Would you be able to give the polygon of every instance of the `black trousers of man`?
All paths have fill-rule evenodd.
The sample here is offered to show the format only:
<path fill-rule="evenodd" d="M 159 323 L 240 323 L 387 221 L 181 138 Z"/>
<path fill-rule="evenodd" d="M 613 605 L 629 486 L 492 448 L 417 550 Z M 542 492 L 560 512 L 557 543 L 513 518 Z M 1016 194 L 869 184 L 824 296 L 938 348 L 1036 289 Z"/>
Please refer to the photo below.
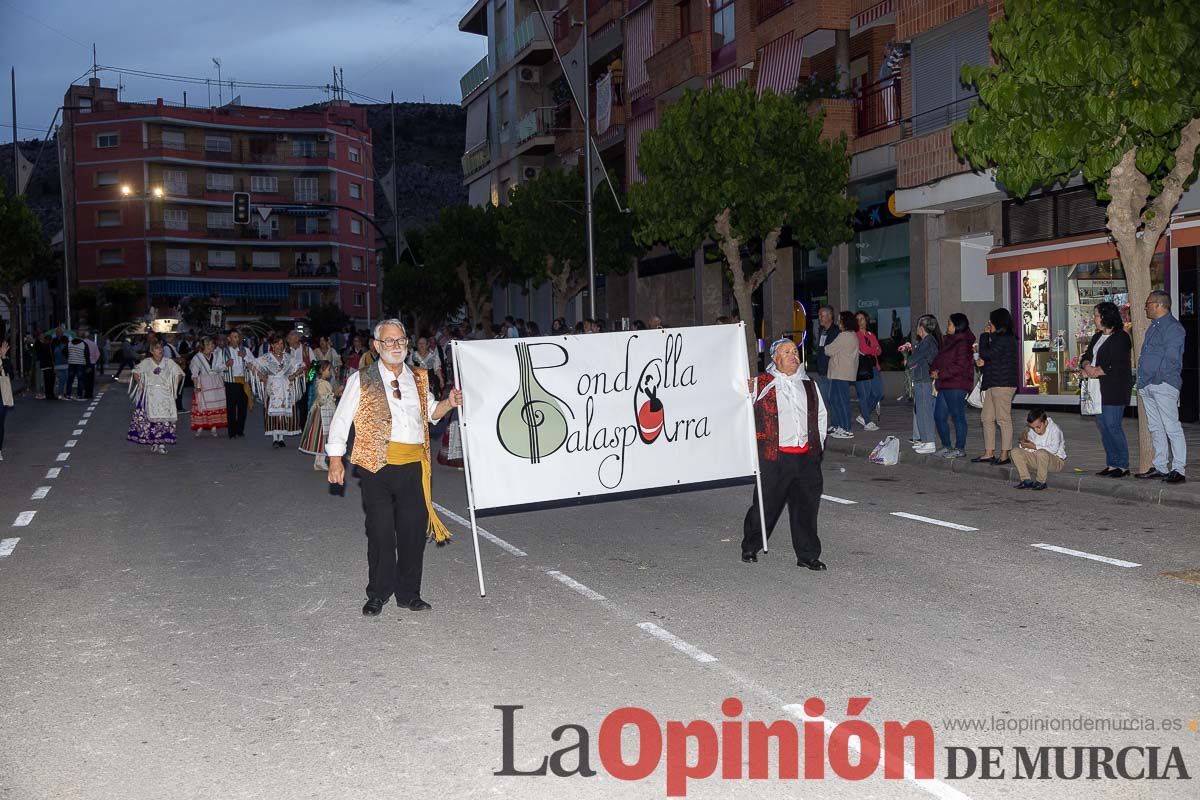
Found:
<path fill-rule="evenodd" d="M 45 399 L 53 401 L 57 399 L 57 391 L 55 370 L 53 366 L 41 366 L 41 372 Z"/>
<path fill-rule="evenodd" d="M 248 401 L 243 384 L 226 382 L 224 385 L 227 408 L 228 434 L 230 438 L 239 435 L 243 435 L 248 412 Z"/>
<path fill-rule="evenodd" d="M 90 400 L 94 398 L 94 390 L 96 375 L 96 366 L 90 364 L 85 367 L 82 379 L 84 390 L 84 398 Z"/>
<path fill-rule="evenodd" d="M 823 485 L 820 457 L 812 453 L 796 454 L 780 452 L 778 461 L 761 460 L 761 481 L 766 501 L 764 507 L 768 540 L 786 504 L 789 513 L 792 543 L 798 559 L 812 560 L 820 558 L 821 544 L 818 534 L 818 515 Z M 762 550 L 762 539 L 758 504 L 759 500 L 756 488 L 753 502 L 744 519 L 742 553 L 756 553 Z"/>
<path fill-rule="evenodd" d="M 417 462 L 403 465 L 385 465 L 376 474 L 359 467 L 368 546 L 369 580 L 366 591 L 368 598 L 386 601 L 392 596 L 403 603 L 420 597 L 428 516 L 423 489 L 421 464 Z"/>

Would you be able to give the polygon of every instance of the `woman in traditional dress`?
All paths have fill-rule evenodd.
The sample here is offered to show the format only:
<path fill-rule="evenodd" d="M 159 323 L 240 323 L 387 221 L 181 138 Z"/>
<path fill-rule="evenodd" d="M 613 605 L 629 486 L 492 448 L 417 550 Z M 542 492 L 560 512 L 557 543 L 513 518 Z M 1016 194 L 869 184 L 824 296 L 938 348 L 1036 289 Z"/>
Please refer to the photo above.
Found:
<path fill-rule="evenodd" d="M 433 345 L 431 338 L 426 335 L 418 337 L 415 349 L 409 354 L 409 365 L 424 368 L 427 372 L 430 379 L 430 386 L 437 398 L 441 398 L 444 381 L 441 359 L 437 347 Z"/>
<path fill-rule="evenodd" d="M 318 341 L 318 346 L 313 351 L 313 357 L 318 361 L 329 361 L 331 366 L 331 374 L 329 380 L 331 386 L 338 386 L 341 382 L 340 378 L 342 363 L 341 356 L 333 346 L 328 336 L 321 336 Z"/>
<path fill-rule="evenodd" d="M 215 357 L 215 342 L 209 337 L 203 337 L 198 350 L 191 360 L 190 366 L 194 387 L 191 417 L 191 429 L 199 436 L 203 430 L 211 430 L 214 438 L 219 435 L 219 430 L 227 428 L 227 411 L 223 370 Z"/>
<path fill-rule="evenodd" d="M 268 352 L 254 361 L 252 375 L 255 394 L 263 405 L 264 413 L 264 433 L 272 437 L 272 448 L 285 448 L 284 437 L 300 434 L 302 422 L 297 407 L 296 380 L 304 370 L 303 362 L 298 365 L 285 354 L 285 340 L 277 333 L 272 333 L 268 340 Z"/>
<path fill-rule="evenodd" d="M 164 358 L 162 343 L 156 340 L 150 345 L 149 356 L 141 361 L 133 371 L 129 392 L 134 401 L 134 409 L 127 438 L 130 442 L 151 446 L 151 452 L 166 454 L 166 445 L 176 445 L 176 426 L 177 414 L 175 397 L 186 376 L 174 360 Z"/>
<path fill-rule="evenodd" d="M 301 452 L 314 455 L 314 470 L 328 470 L 328 464 L 324 450 L 327 435 L 337 404 L 336 394 L 331 382 L 333 369 L 329 361 L 322 360 L 316 364 L 316 379 L 313 384 L 314 396 L 310 408 L 299 448 Z"/>

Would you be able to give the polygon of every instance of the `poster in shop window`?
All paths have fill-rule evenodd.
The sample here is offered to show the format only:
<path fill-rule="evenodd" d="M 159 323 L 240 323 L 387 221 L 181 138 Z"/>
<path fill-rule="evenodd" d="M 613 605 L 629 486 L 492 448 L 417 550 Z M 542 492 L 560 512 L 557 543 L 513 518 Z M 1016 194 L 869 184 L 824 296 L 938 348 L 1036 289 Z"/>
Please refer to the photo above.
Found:
<path fill-rule="evenodd" d="M 1034 352 L 1049 350 L 1050 337 L 1049 298 L 1049 271 L 1044 269 L 1022 271 L 1020 285 L 1022 346 L 1025 366 L 1023 383 L 1026 388 L 1039 388 L 1042 382 L 1041 377 L 1038 373 Z"/>

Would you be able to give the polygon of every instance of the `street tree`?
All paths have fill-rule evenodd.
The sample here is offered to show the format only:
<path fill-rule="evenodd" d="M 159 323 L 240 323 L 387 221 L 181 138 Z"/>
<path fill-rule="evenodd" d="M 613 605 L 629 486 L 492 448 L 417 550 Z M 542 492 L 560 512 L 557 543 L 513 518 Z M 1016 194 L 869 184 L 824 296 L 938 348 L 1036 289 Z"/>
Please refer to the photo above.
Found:
<path fill-rule="evenodd" d="M 131 322 L 136 312 L 138 301 L 144 294 L 141 284 L 131 279 L 118 278 L 107 281 L 102 288 L 105 312 L 102 316 L 100 324 L 103 331 L 117 325 Z"/>
<path fill-rule="evenodd" d="M 329 336 L 338 331 L 343 330 L 350 321 L 350 318 L 337 303 L 324 303 L 309 308 L 306 318 L 306 323 L 314 344 L 320 337 Z"/>
<path fill-rule="evenodd" d="M 383 303 L 385 311 L 412 319 L 410 338 L 414 339 L 422 332 L 438 325 L 461 309 L 463 300 L 461 288 L 453 274 L 429 269 L 424 261 L 429 250 L 427 234 L 419 230 L 409 230 L 405 235 L 408 245 L 398 264 L 393 264 L 389 247 L 383 281 Z"/>
<path fill-rule="evenodd" d="M 1200 76 L 1187 55 L 1200 49 L 1200 4 L 1170 0 L 1008 0 L 1005 17 L 991 24 L 991 41 L 995 65 L 963 68 L 962 79 L 978 88 L 981 101 L 952 133 L 956 149 L 976 169 L 994 167 L 997 182 L 1018 198 L 1081 175 L 1107 205 L 1107 226 L 1120 256 L 1129 292 L 1135 351 L 1139 351 L 1149 323 L 1140 307 L 1151 288 L 1151 264 L 1156 248 L 1185 189 L 1194 178 L 1196 153 L 1200 140 Z M 1141 469 L 1149 469 L 1153 453 L 1142 415 L 1140 442 Z"/>
<path fill-rule="evenodd" d="M 22 196 L 10 197 L 0 189 L 0 289 L 10 312 L 13 324 L 10 329 L 12 350 L 15 354 L 21 351 L 20 342 L 21 326 L 25 323 L 19 319 L 20 301 L 23 288 L 26 284 L 49 276 L 52 270 L 52 258 L 50 249 L 42 235 L 40 223 Z"/>
<path fill-rule="evenodd" d="M 778 266 L 776 248 L 786 225 L 799 247 L 826 252 L 853 236 L 850 220 L 857 203 L 846 195 L 849 165 L 844 137 L 831 141 L 821 140 L 822 118 L 791 97 L 765 91 L 760 99 L 755 90 L 743 84 L 732 90 L 719 87 L 690 92 L 663 113 L 660 127 L 642 136 L 637 163 L 646 180 L 631 187 L 631 202 L 637 215 L 637 238 L 642 244 L 665 243 L 681 255 L 690 253 L 707 241 L 715 242 L 722 255 L 726 274 L 746 328 L 748 355 L 753 369 L 756 353 L 751 295 Z M 744 248 L 760 242 L 762 257 L 743 255 Z"/>
<path fill-rule="evenodd" d="M 562 316 L 568 303 L 588 286 L 585 204 L 585 180 L 577 171 L 548 169 L 514 189 L 508 206 L 500 216 L 501 239 L 512 260 L 514 281 L 528 280 L 535 285 L 548 281 L 552 291 L 554 317 Z M 630 270 L 639 251 L 633 239 L 633 222 L 631 215 L 618 208 L 606 186 L 596 186 L 593 198 L 595 270 L 597 274 L 624 274 Z"/>
<path fill-rule="evenodd" d="M 443 207 L 437 220 L 424 231 L 423 262 L 428 273 L 451 277 L 458 282 L 471 326 L 481 322 L 489 330 L 492 323 L 492 288 L 495 283 L 506 278 L 510 274 L 511 263 L 500 239 L 499 218 L 505 210 L 488 204 L 481 207 L 462 204 Z"/>

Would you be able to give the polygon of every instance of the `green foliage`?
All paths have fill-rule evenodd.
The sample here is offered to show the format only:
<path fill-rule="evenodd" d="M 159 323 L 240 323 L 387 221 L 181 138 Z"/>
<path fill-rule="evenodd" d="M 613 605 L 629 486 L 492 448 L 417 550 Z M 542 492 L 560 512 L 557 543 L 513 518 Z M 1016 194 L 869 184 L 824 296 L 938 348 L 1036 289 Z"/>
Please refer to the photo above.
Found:
<path fill-rule="evenodd" d="M 487 204 L 483 207 L 464 205 L 444 206 L 435 222 L 426 229 L 422 255 L 426 272 L 436 280 L 457 283 L 456 306 L 463 301 L 467 303 L 472 322 L 482 321 L 490 325 L 491 321 L 478 319 L 489 301 L 493 282 L 504 279 L 509 273 L 511 266 L 508 256 L 500 242 L 499 219 L 504 210 Z"/>
<path fill-rule="evenodd" d="M 101 330 L 105 331 L 118 324 L 131 322 L 136 313 L 137 303 L 143 295 L 143 285 L 130 279 L 113 279 L 103 285 L 100 293 L 102 300 L 99 304 L 99 325 Z"/>
<path fill-rule="evenodd" d="M 792 97 L 805 108 L 815 101 L 822 99 L 850 99 L 854 97 L 853 91 L 839 87 L 839 79 L 835 77 L 824 77 L 812 74 L 809 78 L 798 81 L 796 86 L 792 93 Z"/>
<path fill-rule="evenodd" d="M 49 276 L 52 269 L 52 259 L 50 249 L 42 236 L 40 224 L 23 197 L 8 197 L 0 188 L 0 288 L 10 299 L 14 299 L 26 283 Z"/>
<path fill-rule="evenodd" d="M 394 265 L 391 246 L 386 252 L 383 282 L 383 303 L 385 312 L 412 319 L 416 333 L 425 327 L 440 324 L 445 318 L 458 310 L 463 302 L 461 290 L 452 274 L 431 270 L 424 261 L 430 249 L 427 233 L 417 230 L 405 232 L 409 248 L 402 256 L 399 263 Z"/>
<path fill-rule="evenodd" d="M 1200 3 L 1175 0 L 1008 0 L 1005 18 L 992 24 L 992 48 L 998 63 L 991 67 L 963 67 L 963 80 L 978 87 L 981 102 L 953 132 L 955 146 L 976 170 L 995 165 L 997 181 L 1017 197 L 1024 197 L 1037 188 L 1065 182 L 1077 172 L 1094 185 L 1101 199 L 1107 199 L 1106 180 L 1125 152 L 1137 147 L 1136 167 L 1150 182 L 1152 197 L 1160 192 L 1167 173 L 1173 168 L 1183 126 L 1200 115 L 1200 74 L 1190 58 L 1200 49 Z"/>
<path fill-rule="evenodd" d="M 638 215 L 637 240 L 646 245 L 662 241 L 681 254 L 691 252 L 706 239 L 718 240 L 715 219 L 726 210 L 731 210 L 731 239 L 742 243 L 761 238 L 788 225 L 800 246 L 825 251 L 853 236 L 850 221 L 856 203 L 845 194 L 850 166 L 844 140 L 820 141 L 822 119 L 810 117 L 806 106 L 767 90 L 760 99 L 754 90 L 744 85 L 732 90 L 717 87 L 689 93 L 663 113 L 660 127 L 643 135 L 638 163 L 646 182 L 631 187 L 631 202 Z M 753 266 L 744 260 L 743 270 Z"/>
<path fill-rule="evenodd" d="M 310 333 L 311 341 L 316 342 L 319 337 L 328 336 L 339 330 L 344 329 L 351 319 L 336 303 L 328 303 L 310 307 L 306 319 L 306 323 Z"/>

